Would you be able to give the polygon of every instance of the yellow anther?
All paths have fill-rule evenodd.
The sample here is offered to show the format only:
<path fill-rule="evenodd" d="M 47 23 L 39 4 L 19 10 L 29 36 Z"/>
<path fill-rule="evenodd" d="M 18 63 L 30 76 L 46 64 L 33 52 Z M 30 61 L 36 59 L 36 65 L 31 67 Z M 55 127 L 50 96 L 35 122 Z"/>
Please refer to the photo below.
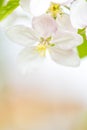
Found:
<path fill-rule="evenodd" d="M 55 3 L 51 2 L 49 9 L 48 7 L 47 13 L 50 13 L 53 18 L 56 18 L 58 14 L 62 14 L 62 10 L 60 6 L 60 4 Z"/>

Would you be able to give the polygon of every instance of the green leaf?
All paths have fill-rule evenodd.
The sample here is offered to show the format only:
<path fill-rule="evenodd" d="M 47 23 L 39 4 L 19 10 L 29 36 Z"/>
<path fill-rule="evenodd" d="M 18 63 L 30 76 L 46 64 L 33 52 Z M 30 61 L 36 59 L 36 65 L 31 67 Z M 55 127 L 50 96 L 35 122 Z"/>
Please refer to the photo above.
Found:
<path fill-rule="evenodd" d="M 0 7 L 0 21 L 4 19 L 10 14 L 19 6 L 19 1 L 21 0 L 9 0 L 7 4 L 3 6 Z"/>
<path fill-rule="evenodd" d="M 87 56 L 87 43 L 86 36 L 85 29 L 81 29 L 83 30 L 79 30 L 78 33 L 82 36 L 84 41 L 82 42 L 84 43 L 79 46 L 78 47 L 78 51 L 80 58 L 83 58 Z"/>

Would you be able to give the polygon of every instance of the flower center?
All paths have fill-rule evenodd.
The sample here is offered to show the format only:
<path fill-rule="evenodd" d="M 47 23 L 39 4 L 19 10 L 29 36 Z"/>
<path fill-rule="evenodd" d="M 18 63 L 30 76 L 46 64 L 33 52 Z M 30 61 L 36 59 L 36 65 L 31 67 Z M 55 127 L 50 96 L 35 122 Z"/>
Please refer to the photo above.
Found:
<path fill-rule="evenodd" d="M 37 52 L 41 55 L 39 56 L 43 56 L 42 57 L 46 55 L 46 51 L 48 47 L 56 45 L 51 43 L 52 37 L 49 37 L 45 39 L 46 38 L 41 37 L 40 39 L 40 43 L 39 43 L 36 48 Z"/>
<path fill-rule="evenodd" d="M 56 19 L 58 14 L 62 14 L 63 12 L 61 7 L 60 4 L 55 3 L 51 2 L 50 6 L 47 11 L 47 13 L 51 14 L 52 17 Z"/>

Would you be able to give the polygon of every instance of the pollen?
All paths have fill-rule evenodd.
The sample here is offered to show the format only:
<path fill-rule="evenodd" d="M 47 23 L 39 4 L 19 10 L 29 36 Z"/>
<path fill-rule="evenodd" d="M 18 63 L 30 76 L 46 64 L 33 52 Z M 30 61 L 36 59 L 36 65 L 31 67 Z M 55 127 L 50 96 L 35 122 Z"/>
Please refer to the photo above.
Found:
<path fill-rule="evenodd" d="M 41 55 L 39 56 L 45 57 L 43 56 L 47 56 L 46 55 L 47 48 L 51 46 L 53 44 L 50 43 L 52 38 L 53 37 L 49 37 L 45 39 L 42 37 L 40 38 L 40 42 L 36 47 L 37 52 Z"/>
<path fill-rule="evenodd" d="M 44 57 L 46 54 L 46 49 L 47 49 L 46 45 L 39 44 L 39 46 L 38 44 L 36 48 L 37 52 L 41 55 L 40 56 Z"/>
<path fill-rule="evenodd" d="M 52 17 L 56 19 L 58 14 L 62 14 L 62 10 L 60 4 L 55 3 L 51 2 L 50 6 L 47 11 L 47 13 L 51 14 Z"/>

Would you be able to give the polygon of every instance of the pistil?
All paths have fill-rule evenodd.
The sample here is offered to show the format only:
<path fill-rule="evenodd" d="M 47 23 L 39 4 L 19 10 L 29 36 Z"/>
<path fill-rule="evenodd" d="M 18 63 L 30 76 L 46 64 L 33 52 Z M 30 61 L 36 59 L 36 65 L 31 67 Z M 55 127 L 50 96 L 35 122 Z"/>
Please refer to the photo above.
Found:
<path fill-rule="evenodd" d="M 40 43 L 39 43 L 36 48 L 37 52 L 41 55 L 39 56 L 43 56 L 42 57 L 46 55 L 46 51 L 48 47 L 52 46 L 54 44 L 51 44 L 52 37 L 49 37 L 45 39 L 46 38 L 41 37 L 40 39 Z"/>

